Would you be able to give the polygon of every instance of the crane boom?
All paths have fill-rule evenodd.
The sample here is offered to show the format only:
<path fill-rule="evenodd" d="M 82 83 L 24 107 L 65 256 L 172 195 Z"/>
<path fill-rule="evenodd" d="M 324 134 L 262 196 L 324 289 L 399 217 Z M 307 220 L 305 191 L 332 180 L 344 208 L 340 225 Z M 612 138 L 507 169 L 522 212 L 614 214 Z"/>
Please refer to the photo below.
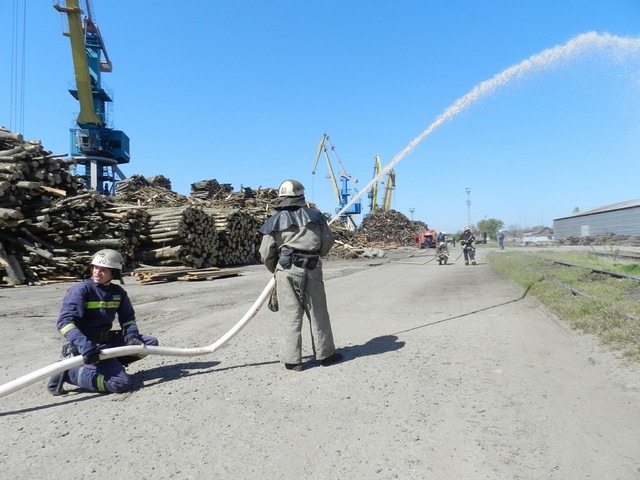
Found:
<path fill-rule="evenodd" d="M 376 179 L 368 195 L 371 199 L 370 209 L 370 213 L 374 212 L 378 206 L 377 202 L 378 194 L 379 183 Z M 382 164 L 380 158 L 378 154 L 376 154 L 374 164 L 374 170 L 373 177 L 375 180 L 382 169 Z M 384 183 L 383 181 L 380 183 Z"/>
<path fill-rule="evenodd" d="M 80 106 L 80 112 L 77 119 L 78 125 L 87 125 L 87 124 L 99 126 L 103 124 L 102 120 L 98 116 L 94 107 L 91 78 L 84 39 L 84 31 L 81 18 L 82 11 L 79 6 L 77 0 L 66 0 L 66 7 L 56 4 L 53 7 L 60 12 L 66 13 L 68 19 L 69 31 L 63 34 L 71 39 L 70 40 L 76 81 L 77 95 Z"/>
<path fill-rule="evenodd" d="M 391 210 L 392 193 L 395 188 L 395 171 L 392 169 L 390 169 L 387 174 L 387 183 L 385 187 L 383 198 L 383 210 L 387 211 Z"/>
<path fill-rule="evenodd" d="M 325 140 L 327 137 L 326 132 L 322 137 L 319 143 L 315 161 L 313 169 L 311 174 L 315 175 L 319 159 L 321 154 L 324 153 L 329 173 L 329 175 L 337 201 L 340 203 L 340 193 L 331 163 L 327 151 Z"/>
<path fill-rule="evenodd" d="M 84 172 L 76 173 L 84 179 L 87 187 L 109 194 L 114 194 L 116 181 L 126 178 L 119 169 L 117 165 L 130 162 L 129 145 L 129 138 L 124 132 L 108 127 L 106 104 L 112 101 L 111 96 L 102 85 L 101 72 L 112 72 L 112 65 L 108 55 L 99 29 L 92 19 L 89 0 L 85 0 L 86 9 L 83 13 L 78 0 L 57 0 L 53 7 L 59 12 L 65 14 L 68 22 L 68 32 L 62 33 L 70 39 L 76 84 L 76 88 L 68 90 L 80 105 L 80 112 L 77 118 L 77 128 L 70 129 L 71 137 L 71 154 L 77 166 L 84 167 Z"/>

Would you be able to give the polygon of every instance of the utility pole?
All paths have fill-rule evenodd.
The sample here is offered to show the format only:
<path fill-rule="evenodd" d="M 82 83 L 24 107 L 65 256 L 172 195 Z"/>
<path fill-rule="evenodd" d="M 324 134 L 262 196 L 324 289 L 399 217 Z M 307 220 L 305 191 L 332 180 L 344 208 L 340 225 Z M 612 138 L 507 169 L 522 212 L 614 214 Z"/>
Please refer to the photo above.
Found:
<path fill-rule="evenodd" d="M 415 211 L 415 208 L 411 207 L 413 208 L 409 208 L 409 211 L 411 215 L 411 220 L 413 221 L 414 218 L 413 215 Z"/>
<path fill-rule="evenodd" d="M 467 224 L 470 228 L 471 224 L 471 202 L 470 197 L 471 189 L 468 187 L 466 187 L 465 190 L 467 194 L 467 199 L 466 203 L 467 207 Z"/>

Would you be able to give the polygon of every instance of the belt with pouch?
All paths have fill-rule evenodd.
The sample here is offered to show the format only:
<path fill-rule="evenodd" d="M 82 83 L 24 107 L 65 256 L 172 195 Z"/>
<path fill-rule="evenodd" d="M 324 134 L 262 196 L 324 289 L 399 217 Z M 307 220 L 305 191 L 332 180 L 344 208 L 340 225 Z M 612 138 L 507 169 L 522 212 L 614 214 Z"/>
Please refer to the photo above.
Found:
<path fill-rule="evenodd" d="M 123 330 L 110 330 L 103 332 L 94 332 L 89 334 L 85 334 L 88 339 L 94 342 L 105 343 L 118 339 L 123 339 Z"/>
<path fill-rule="evenodd" d="M 311 270 L 315 269 L 318 263 L 319 259 L 319 255 L 311 253 L 294 252 L 292 256 L 292 261 L 294 265 L 300 268 L 305 268 Z"/>

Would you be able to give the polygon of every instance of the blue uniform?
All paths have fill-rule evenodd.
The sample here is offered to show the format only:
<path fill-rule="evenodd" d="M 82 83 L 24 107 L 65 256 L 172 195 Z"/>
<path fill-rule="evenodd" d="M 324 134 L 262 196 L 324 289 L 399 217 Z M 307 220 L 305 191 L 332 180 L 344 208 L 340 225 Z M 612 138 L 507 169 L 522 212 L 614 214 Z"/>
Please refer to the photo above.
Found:
<path fill-rule="evenodd" d="M 108 285 L 100 285 L 89 279 L 70 288 L 64 298 L 57 323 L 57 329 L 77 350 L 82 355 L 96 348 L 101 350 L 125 345 L 125 337 L 138 336 L 147 345 L 158 346 L 158 340 L 154 337 L 140 334 L 136 323 L 134 310 L 127 293 L 121 286 L 112 283 Z M 123 392 L 132 389 L 132 380 L 124 371 L 123 363 L 138 360 L 138 356 L 103 360 L 95 364 L 81 366 L 70 369 L 68 373 L 70 383 L 77 385 L 87 390 L 105 392 Z M 117 314 L 122 333 L 117 333 L 110 331 Z"/>

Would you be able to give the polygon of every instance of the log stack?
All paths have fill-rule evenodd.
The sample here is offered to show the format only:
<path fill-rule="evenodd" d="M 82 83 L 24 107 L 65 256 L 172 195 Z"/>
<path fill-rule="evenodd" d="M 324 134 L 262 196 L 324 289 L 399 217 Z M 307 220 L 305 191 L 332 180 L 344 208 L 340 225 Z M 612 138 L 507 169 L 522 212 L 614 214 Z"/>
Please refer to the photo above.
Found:
<path fill-rule="evenodd" d="M 216 235 L 218 249 L 215 259 L 215 266 L 227 266 L 253 264 L 257 262 L 256 234 L 260 226 L 257 219 L 245 210 L 236 208 L 220 208 L 206 207 L 202 209 L 213 219 Z"/>
<path fill-rule="evenodd" d="M 49 204 L 52 198 L 73 194 L 82 189 L 82 181 L 68 172 L 70 165 L 43 148 L 39 141 L 24 141 L 21 135 L 8 131 L 0 126 L 0 228 L 14 228 L 31 224 L 32 219 L 39 216 L 39 209 Z"/>
<path fill-rule="evenodd" d="M 83 182 L 71 174 L 69 170 L 70 164 L 43 148 L 40 141 L 25 141 L 21 135 L 0 127 L 0 237 L 2 257 L 0 264 L 0 284 L 17 285 L 29 282 L 41 272 L 48 275 L 52 272 L 58 273 L 57 259 L 68 252 L 64 249 L 57 249 L 53 246 L 47 246 L 37 235 L 50 227 L 51 217 L 45 210 L 57 198 L 75 194 L 83 189 Z M 29 268 L 32 264 L 37 267 L 33 271 Z"/>
<path fill-rule="evenodd" d="M 73 175 L 73 162 L 43 149 L 40 141 L 24 141 L 22 136 L 0 127 L 0 285 L 32 284 L 80 278 L 87 274 L 90 260 L 95 252 L 104 248 L 112 248 L 123 252 L 128 268 L 140 266 L 177 267 L 202 269 L 255 263 L 259 256 L 257 249 L 262 239 L 258 229 L 274 211 L 272 204 L 277 197 L 277 189 L 241 187 L 237 192 L 228 184 L 222 184 L 214 179 L 194 183 L 189 198 L 171 191 L 171 181 L 160 175 L 147 179 L 139 174 L 117 183 L 115 198 L 84 189 L 84 180 Z M 346 257 L 361 249 L 354 234 L 336 223 L 331 226 L 338 240 L 332 254 Z"/>
<path fill-rule="evenodd" d="M 220 184 L 215 178 L 210 180 L 205 180 L 196 182 L 191 185 L 191 197 L 202 200 L 218 200 L 216 201 L 224 200 L 234 192 L 231 184 Z"/>
<path fill-rule="evenodd" d="M 198 268 L 212 267 L 216 265 L 218 250 L 216 230 L 213 218 L 204 212 L 202 208 L 193 206 L 180 206 L 165 208 L 153 208 L 146 210 L 149 215 L 148 232 L 143 239 L 140 252 L 137 257 L 143 264 L 159 266 L 174 266 L 181 265 Z"/>

